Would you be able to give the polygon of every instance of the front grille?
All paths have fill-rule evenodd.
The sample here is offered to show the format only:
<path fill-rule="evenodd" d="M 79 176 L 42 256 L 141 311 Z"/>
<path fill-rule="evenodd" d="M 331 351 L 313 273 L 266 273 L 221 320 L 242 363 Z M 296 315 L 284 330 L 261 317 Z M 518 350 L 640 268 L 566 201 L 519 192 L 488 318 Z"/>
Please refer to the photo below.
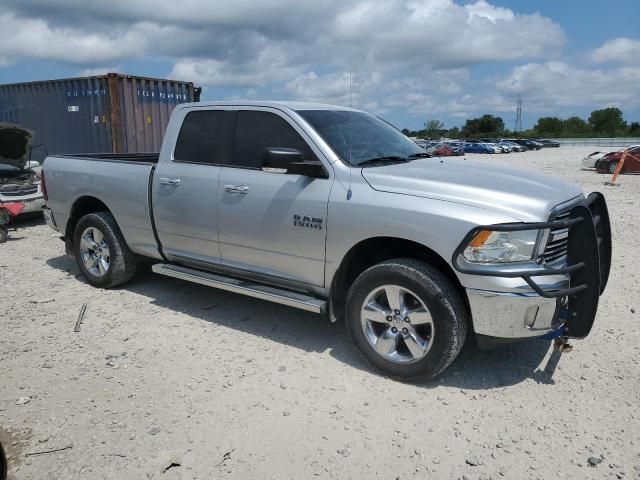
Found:
<path fill-rule="evenodd" d="M 0 194 L 7 197 L 29 195 L 37 193 L 38 188 L 37 185 L 26 187 L 21 187 L 14 189 L 0 190 Z"/>
<path fill-rule="evenodd" d="M 568 227 L 560 228 L 551 229 L 550 232 L 545 250 L 543 254 L 544 263 L 552 263 L 557 261 L 566 257 L 568 240 Z M 553 221 L 562 220 L 566 220 L 570 215 L 570 210 L 562 212 L 552 219 Z"/>

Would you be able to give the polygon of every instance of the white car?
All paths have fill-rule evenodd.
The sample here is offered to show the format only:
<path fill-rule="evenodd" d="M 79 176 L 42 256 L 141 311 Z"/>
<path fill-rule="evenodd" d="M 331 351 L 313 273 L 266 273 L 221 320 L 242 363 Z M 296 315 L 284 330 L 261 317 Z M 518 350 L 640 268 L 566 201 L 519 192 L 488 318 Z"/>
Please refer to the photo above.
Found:
<path fill-rule="evenodd" d="M 14 124 L 0 123 L 0 203 L 20 202 L 25 205 L 22 214 L 40 212 L 45 203 L 41 189 L 40 179 L 41 169 L 39 162 L 30 161 L 32 133 Z"/>
<path fill-rule="evenodd" d="M 611 152 L 596 151 L 587 156 L 583 158 L 582 163 L 583 168 L 596 168 L 596 163 L 606 155 Z"/>

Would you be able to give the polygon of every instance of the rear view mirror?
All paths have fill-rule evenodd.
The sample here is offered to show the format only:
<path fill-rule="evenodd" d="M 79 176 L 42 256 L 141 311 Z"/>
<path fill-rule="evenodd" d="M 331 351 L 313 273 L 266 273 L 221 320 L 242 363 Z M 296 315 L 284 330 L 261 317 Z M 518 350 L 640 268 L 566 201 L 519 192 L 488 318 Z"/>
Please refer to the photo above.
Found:
<path fill-rule="evenodd" d="M 317 178 L 329 178 L 321 162 L 317 160 L 304 160 L 304 156 L 302 152 L 296 149 L 280 147 L 272 147 L 264 150 L 263 157 L 262 170 L 271 173 L 290 174 L 294 174 Z"/>

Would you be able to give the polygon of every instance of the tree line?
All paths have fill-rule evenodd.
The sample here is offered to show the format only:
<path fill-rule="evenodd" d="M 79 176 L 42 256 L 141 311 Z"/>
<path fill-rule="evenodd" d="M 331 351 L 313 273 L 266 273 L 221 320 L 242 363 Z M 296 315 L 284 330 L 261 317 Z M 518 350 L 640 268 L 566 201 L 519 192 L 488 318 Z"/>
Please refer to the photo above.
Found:
<path fill-rule="evenodd" d="M 508 137 L 520 137 L 524 138 L 539 137 L 564 138 L 585 137 L 611 137 L 640 136 L 640 122 L 634 122 L 628 123 L 624 120 L 623 113 L 620 109 L 613 107 L 592 111 L 587 121 L 575 115 L 565 119 L 554 117 L 540 117 L 533 128 L 518 132 L 514 132 L 506 128 L 502 117 L 486 114 L 476 118 L 468 119 L 462 127 L 444 128 L 444 123 L 439 120 L 429 120 L 424 123 L 424 129 L 416 131 L 405 129 L 401 130 L 407 135 L 422 138 L 440 138 L 444 137 L 455 138 Z"/>

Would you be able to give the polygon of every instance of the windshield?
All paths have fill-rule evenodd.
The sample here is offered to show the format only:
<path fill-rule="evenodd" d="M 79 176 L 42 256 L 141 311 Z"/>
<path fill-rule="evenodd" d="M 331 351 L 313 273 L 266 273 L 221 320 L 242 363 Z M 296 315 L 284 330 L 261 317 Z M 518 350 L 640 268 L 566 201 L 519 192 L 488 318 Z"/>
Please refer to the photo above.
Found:
<path fill-rule="evenodd" d="M 414 155 L 425 154 L 425 150 L 392 126 L 384 121 L 372 115 L 362 112 L 357 112 L 326 110 L 302 110 L 297 112 L 308 122 L 309 122 L 345 163 L 357 166 L 374 159 L 385 158 L 400 158 L 407 159 Z"/>

